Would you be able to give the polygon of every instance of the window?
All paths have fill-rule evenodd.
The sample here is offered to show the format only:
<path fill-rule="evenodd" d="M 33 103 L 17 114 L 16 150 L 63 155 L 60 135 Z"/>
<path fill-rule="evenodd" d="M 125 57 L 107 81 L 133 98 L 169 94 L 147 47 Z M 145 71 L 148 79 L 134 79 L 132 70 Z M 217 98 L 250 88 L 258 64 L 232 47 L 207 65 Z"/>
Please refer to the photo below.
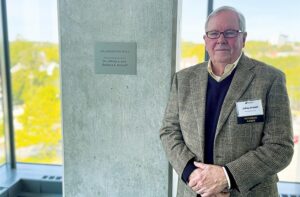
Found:
<path fill-rule="evenodd" d="M 288 2 L 276 0 L 271 2 L 255 0 L 250 2 L 245 1 L 237 3 L 235 0 L 215 0 L 215 8 L 225 5 L 233 6 L 239 10 L 245 15 L 246 21 L 246 27 L 248 34 L 247 42 L 245 49 L 245 53 L 249 56 L 267 63 L 276 67 L 281 70 L 286 74 L 287 86 L 291 104 L 293 123 L 295 151 L 291 164 L 279 174 L 280 181 L 300 182 L 300 173 L 297 167 L 300 163 L 300 148 L 299 144 L 300 126 L 300 82 L 299 78 L 300 68 L 300 35 L 299 37 L 300 28 L 295 25 L 295 20 L 294 19 L 299 18 L 299 12 L 297 8 L 300 7 L 300 2 L 296 0 L 292 0 Z"/>
<path fill-rule="evenodd" d="M 181 44 L 180 42 L 181 48 L 181 56 L 179 68 L 176 70 L 180 70 L 196 64 L 200 62 L 204 61 L 205 53 L 205 49 L 203 41 L 204 30 L 204 26 L 207 14 L 207 0 L 190 0 L 186 1 L 182 1 L 181 32 Z"/>
<path fill-rule="evenodd" d="M 2 79 L 3 74 L 3 68 L 5 67 L 4 54 L 4 42 L 3 29 L 4 31 L 3 23 L 2 8 L 2 4 L 0 4 L 0 47 L 0 166 L 6 163 L 6 158 L 5 139 L 4 120 L 4 114 L 3 95 L 3 91 L 2 86 L 3 88 L 4 83 Z"/>
<path fill-rule="evenodd" d="M 13 117 L 15 141 L 16 157 L 17 162 L 48 164 L 62 164 L 62 139 L 61 132 L 59 74 L 58 30 L 57 17 L 57 1 L 27 0 L 8 0 L 7 5 L 8 31 L 9 37 L 10 67 L 13 101 Z"/>

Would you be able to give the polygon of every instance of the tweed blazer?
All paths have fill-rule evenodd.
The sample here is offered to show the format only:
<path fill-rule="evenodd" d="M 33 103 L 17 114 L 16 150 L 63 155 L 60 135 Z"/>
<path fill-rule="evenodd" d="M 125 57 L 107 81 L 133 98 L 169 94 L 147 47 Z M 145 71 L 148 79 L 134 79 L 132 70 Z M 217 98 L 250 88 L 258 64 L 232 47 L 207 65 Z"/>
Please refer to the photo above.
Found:
<path fill-rule="evenodd" d="M 285 77 L 283 73 L 277 69 L 243 55 L 242 55 L 227 93 L 222 106 L 216 130 L 214 145 L 214 164 L 222 166 L 226 165 L 230 171 L 237 184 L 238 189 L 234 189 L 231 193 L 231 196 L 254 196 L 273 197 L 278 196 L 277 185 L 278 178 L 277 173 L 287 166 L 290 162 L 293 154 L 293 139 L 291 117 L 289 102 L 285 82 Z M 160 138 L 169 161 L 179 176 L 177 193 L 177 197 L 193 197 L 198 196 L 181 179 L 182 174 L 185 167 L 189 160 L 193 159 L 196 161 L 203 162 L 204 154 L 205 113 L 206 93 L 208 77 L 207 66 L 207 61 L 176 73 L 173 78 L 170 94 L 160 132 Z M 238 124 L 237 119 L 236 101 L 261 100 L 264 114 L 264 122 L 258 122 L 242 124 Z"/>

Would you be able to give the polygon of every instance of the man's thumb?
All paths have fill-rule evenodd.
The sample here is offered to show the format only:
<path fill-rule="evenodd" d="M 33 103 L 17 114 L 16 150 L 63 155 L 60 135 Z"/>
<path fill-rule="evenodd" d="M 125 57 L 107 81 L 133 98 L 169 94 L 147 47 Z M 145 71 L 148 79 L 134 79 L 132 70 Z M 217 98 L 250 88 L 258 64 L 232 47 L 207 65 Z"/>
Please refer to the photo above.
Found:
<path fill-rule="evenodd" d="M 204 163 L 198 162 L 194 162 L 194 165 L 199 168 L 204 169 L 206 165 Z"/>

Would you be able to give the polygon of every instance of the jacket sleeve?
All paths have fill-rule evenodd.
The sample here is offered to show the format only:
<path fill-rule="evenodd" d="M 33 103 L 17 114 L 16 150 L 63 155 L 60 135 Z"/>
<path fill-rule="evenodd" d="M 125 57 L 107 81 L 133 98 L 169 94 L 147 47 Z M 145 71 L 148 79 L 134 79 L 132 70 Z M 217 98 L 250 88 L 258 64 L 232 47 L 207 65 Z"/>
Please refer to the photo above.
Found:
<path fill-rule="evenodd" d="M 178 88 L 177 73 L 173 77 L 168 103 L 166 108 L 162 124 L 160 131 L 160 138 L 168 159 L 172 166 L 181 178 L 184 170 L 189 161 L 196 156 L 189 150 L 184 141 L 183 136 L 181 130 L 179 118 L 179 109 L 178 92 Z"/>
<path fill-rule="evenodd" d="M 270 177 L 285 168 L 291 161 L 293 154 L 293 135 L 292 130 L 291 115 L 288 96 L 285 84 L 285 78 L 283 73 L 281 73 L 275 77 L 267 95 L 265 113 L 265 122 L 261 145 L 254 150 L 251 150 L 239 158 L 227 164 L 226 165 L 232 174 L 240 192 L 247 193 L 253 187 L 263 182 L 266 177 Z"/>

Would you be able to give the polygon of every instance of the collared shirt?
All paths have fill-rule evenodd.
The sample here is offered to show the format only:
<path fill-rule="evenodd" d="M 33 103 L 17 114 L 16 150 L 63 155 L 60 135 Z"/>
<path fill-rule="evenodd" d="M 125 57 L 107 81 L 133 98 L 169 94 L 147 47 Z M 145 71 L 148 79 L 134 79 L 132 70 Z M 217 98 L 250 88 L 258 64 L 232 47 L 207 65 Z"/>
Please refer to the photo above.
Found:
<path fill-rule="evenodd" d="M 231 74 L 232 72 L 236 67 L 242 55 L 242 51 L 240 55 L 237 59 L 233 64 L 228 64 L 225 66 L 224 73 L 220 76 L 215 75 L 212 70 L 212 66 L 211 61 L 210 59 L 208 63 L 208 69 L 207 67 L 208 72 L 212 78 L 213 78 L 218 82 L 222 81 L 223 80 Z"/>

